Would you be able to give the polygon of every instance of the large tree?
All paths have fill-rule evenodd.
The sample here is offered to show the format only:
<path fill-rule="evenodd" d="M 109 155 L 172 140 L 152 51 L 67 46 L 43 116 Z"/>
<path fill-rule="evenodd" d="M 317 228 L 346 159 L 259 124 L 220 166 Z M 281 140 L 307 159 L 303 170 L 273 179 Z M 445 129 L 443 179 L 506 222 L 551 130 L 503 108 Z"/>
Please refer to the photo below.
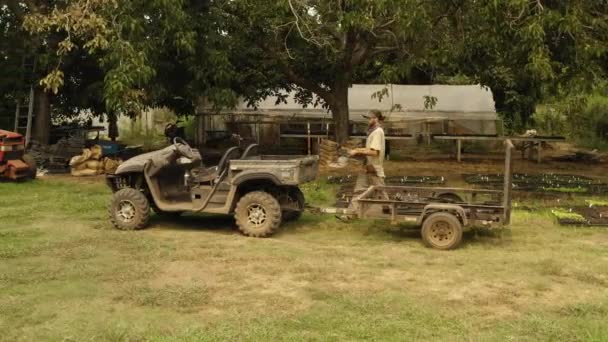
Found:
<path fill-rule="evenodd" d="M 43 143 L 48 143 L 52 115 L 66 117 L 88 109 L 96 111 L 100 108 L 99 103 L 103 99 L 95 86 L 103 77 L 96 64 L 91 64 L 91 59 L 81 53 L 71 55 L 63 59 L 62 65 L 66 75 L 63 92 L 56 96 L 42 87 L 38 81 L 54 69 L 59 61 L 54 47 L 63 37 L 61 32 L 44 32 L 31 36 L 23 27 L 24 19 L 33 13 L 45 12 L 53 9 L 54 1 L 45 0 L 11 0 L 0 6 L 0 94 L 2 94 L 0 99 L 2 127 L 12 129 L 16 102 L 27 103 L 29 92 L 29 88 L 32 84 L 35 90 L 34 101 L 33 139 Z"/>
<path fill-rule="evenodd" d="M 222 83 L 223 78 L 230 77 L 230 73 L 221 74 L 225 60 L 215 47 L 221 34 L 217 29 L 210 6 L 213 1 L 195 0 L 137 0 L 125 2 L 114 0 L 76 0 L 59 4 L 48 11 L 41 11 L 28 17 L 24 26 L 33 34 L 45 34 L 56 31 L 62 33 L 62 39 L 51 47 L 59 56 L 56 66 L 41 82 L 55 93 L 59 92 L 67 78 L 68 60 L 80 55 L 97 65 L 103 73 L 102 93 L 105 109 L 109 112 L 133 116 L 139 114 L 144 107 L 166 105 L 181 113 L 192 113 L 196 97 L 203 95 L 208 95 L 220 102 L 222 93 L 231 88 L 229 83 Z M 231 97 L 223 100 L 234 102 L 235 97 L 230 92 Z"/>
<path fill-rule="evenodd" d="M 470 80 L 492 88 L 497 108 L 511 127 L 521 127 L 527 123 L 537 104 L 544 96 L 576 88 L 587 88 L 606 75 L 601 66 L 608 44 L 608 2 L 592 0 L 572 1 L 511 0 L 493 1 L 487 0 L 415 1 L 283 0 L 270 5 L 260 0 L 227 2 L 226 10 L 234 20 L 234 26 L 227 30 L 231 38 L 242 37 L 243 49 L 250 51 L 260 50 L 261 54 L 252 60 L 254 70 L 275 69 L 285 75 L 281 82 L 274 82 L 275 86 L 295 83 L 300 94 L 315 92 L 333 113 L 339 141 L 347 137 L 347 89 L 352 83 L 364 81 L 389 82 L 411 79 L 411 71 L 426 70 L 431 81 L 441 75 L 466 75 Z M 311 96 L 299 96 L 302 101 L 310 103 Z"/>
<path fill-rule="evenodd" d="M 507 113 L 509 119 L 526 121 L 543 91 L 563 89 L 565 84 L 584 85 L 589 76 L 602 77 L 596 63 L 606 52 L 606 3 L 592 0 L 573 1 L 559 0 L 453 0 L 447 1 L 409 0 L 280 0 L 273 2 L 262 0 L 167 0 L 119 2 L 115 0 L 74 0 L 30 18 L 26 26 L 34 33 L 63 32 L 65 38 L 56 45 L 61 60 L 75 49 L 82 49 L 97 60 L 105 75 L 103 96 L 107 110 L 124 113 L 136 113 L 142 106 L 162 103 L 191 106 L 197 96 L 206 96 L 219 108 L 234 103 L 238 95 L 245 96 L 253 105 L 261 98 L 280 94 L 282 90 L 295 90 L 297 100 L 304 104 L 319 104 L 332 111 L 338 140 L 343 141 L 348 137 L 348 87 L 360 81 L 392 82 L 409 78 L 413 70 L 427 71 L 429 83 L 439 74 L 462 74 L 493 89 L 498 109 Z M 63 81 L 63 75 L 60 66 L 43 80 L 50 89 L 57 90 Z"/>
<path fill-rule="evenodd" d="M 439 41 L 442 46 L 449 46 L 449 49 L 435 48 L 445 54 L 438 66 L 446 73 L 463 73 L 475 81 L 492 88 L 497 109 L 514 129 L 527 124 L 538 102 L 547 97 L 559 94 L 565 96 L 573 91 L 588 90 L 600 79 L 607 75 L 601 65 L 602 56 L 606 56 L 608 45 L 608 2 L 592 0 L 570 1 L 566 0 L 536 1 L 507 0 L 503 1 L 471 1 L 459 0 L 453 2 L 453 15 L 446 16 L 437 24 L 446 27 L 444 40 Z"/>
<path fill-rule="evenodd" d="M 258 91 L 258 95 L 267 95 L 280 89 L 295 90 L 297 99 L 304 104 L 316 103 L 327 107 L 332 113 L 335 125 L 337 140 L 344 141 L 348 136 L 349 109 L 348 104 L 348 89 L 355 82 L 367 77 L 366 73 L 374 69 L 378 74 L 377 79 L 387 82 L 411 69 L 413 65 L 421 62 L 427 52 L 426 48 L 433 19 L 430 15 L 428 1 L 422 0 L 353 1 L 319 0 L 283 0 L 272 3 L 261 0 L 227 1 L 223 9 L 226 13 L 226 36 L 245 53 L 254 54 L 253 58 L 245 59 L 236 54 L 240 59 L 236 61 L 242 74 L 258 74 L 262 70 L 270 81 L 266 92 Z M 398 63 L 390 65 L 381 63 L 388 54 L 396 55 Z"/>

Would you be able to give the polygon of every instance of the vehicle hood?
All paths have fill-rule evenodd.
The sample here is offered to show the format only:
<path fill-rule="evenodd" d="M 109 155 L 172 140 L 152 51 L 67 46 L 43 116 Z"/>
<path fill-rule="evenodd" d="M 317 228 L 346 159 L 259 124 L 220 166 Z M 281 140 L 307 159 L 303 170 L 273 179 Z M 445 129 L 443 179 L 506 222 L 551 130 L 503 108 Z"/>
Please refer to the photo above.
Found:
<path fill-rule="evenodd" d="M 0 129 L 0 136 L 4 136 L 10 138 L 18 138 L 22 137 L 22 135 L 18 133 L 4 130 Z"/>
<path fill-rule="evenodd" d="M 118 166 L 114 174 L 118 174 L 134 172 L 142 172 L 146 163 L 151 159 L 158 156 L 167 155 L 176 148 L 172 145 L 167 147 L 160 150 L 155 151 L 142 154 L 129 159 Z"/>

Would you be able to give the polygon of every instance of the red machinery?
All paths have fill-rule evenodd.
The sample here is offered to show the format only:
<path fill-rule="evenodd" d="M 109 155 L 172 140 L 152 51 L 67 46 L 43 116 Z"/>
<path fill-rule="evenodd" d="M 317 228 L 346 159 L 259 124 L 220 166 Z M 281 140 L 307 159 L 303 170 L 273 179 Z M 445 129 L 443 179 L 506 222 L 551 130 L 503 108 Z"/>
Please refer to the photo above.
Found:
<path fill-rule="evenodd" d="M 0 178 L 7 178 L 15 180 L 20 179 L 34 179 L 36 176 L 36 161 L 30 156 L 25 154 L 25 139 L 21 134 L 0 129 Z"/>

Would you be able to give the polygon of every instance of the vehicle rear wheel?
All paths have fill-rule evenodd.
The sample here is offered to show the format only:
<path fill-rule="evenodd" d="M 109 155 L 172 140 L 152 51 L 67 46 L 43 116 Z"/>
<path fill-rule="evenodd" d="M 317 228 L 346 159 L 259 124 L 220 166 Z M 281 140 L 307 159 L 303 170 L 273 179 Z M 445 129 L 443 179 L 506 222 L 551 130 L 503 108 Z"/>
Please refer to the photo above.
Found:
<path fill-rule="evenodd" d="M 140 191 L 130 188 L 125 188 L 114 193 L 109 209 L 110 220 L 116 228 L 123 230 L 136 230 L 145 228 L 148 222 L 150 214 L 150 207 L 149 202 L 145 195 Z"/>
<path fill-rule="evenodd" d="M 282 216 L 284 221 L 291 221 L 299 219 L 302 214 L 304 210 L 305 204 L 305 200 L 304 195 L 298 187 L 288 188 L 285 195 L 287 203 L 291 207 L 287 210 L 282 210 Z M 294 206 L 298 209 L 290 208 Z"/>
<path fill-rule="evenodd" d="M 24 154 L 22 158 L 23 162 L 24 162 L 28 165 L 29 169 L 27 177 L 29 179 L 35 179 L 37 175 L 37 165 L 36 161 L 32 156 L 28 154 Z"/>
<path fill-rule="evenodd" d="M 282 217 L 281 209 L 278 201 L 269 193 L 261 191 L 253 191 L 242 196 L 237 203 L 234 214 L 237 226 L 242 233 L 247 236 L 258 237 L 266 237 L 273 234 L 277 230 L 280 225 Z"/>
<path fill-rule="evenodd" d="M 456 248 L 462 242 L 463 230 L 460 221 L 452 214 L 445 212 L 439 212 L 430 215 L 423 223 L 421 233 L 423 241 L 427 246 L 443 250 L 448 250 Z"/>

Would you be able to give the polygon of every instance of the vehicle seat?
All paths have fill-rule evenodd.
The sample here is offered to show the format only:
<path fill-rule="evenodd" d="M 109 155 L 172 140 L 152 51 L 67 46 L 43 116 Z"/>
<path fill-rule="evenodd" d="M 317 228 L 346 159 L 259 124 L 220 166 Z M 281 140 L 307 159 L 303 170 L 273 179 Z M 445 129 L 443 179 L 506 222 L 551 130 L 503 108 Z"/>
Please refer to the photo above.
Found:
<path fill-rule="evenodd" d="M 241 159 L 246 159 L 255 155 L 259 154 L 259 145 L 255 143 L 248 145 L 247 147 L 244 151 L 240 158 Z"/>
<path fill-rule="evenodd" d="M 230 147 L 224 154 L 216 166 L 196 168 L 195 172 L 197 181 L 202 183 L 211 182 L 224 172 L 224 171 L 229 164 L 229 161 L 233 159 L 238 159 L 240 155 L 239 147 Z"/>

